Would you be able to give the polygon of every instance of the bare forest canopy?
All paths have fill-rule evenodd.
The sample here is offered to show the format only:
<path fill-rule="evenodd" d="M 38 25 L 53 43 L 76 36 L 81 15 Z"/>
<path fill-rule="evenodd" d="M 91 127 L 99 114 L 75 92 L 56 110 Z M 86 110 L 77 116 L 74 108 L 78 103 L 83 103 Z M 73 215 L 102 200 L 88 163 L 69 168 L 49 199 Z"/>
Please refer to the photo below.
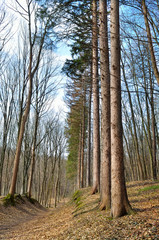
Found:
<path fill-rule="evenodd" d="M 7 0 L 1 3 L 0 24 L 0 115 L 1 122 L 0 133 L 0 195 L 12 198 L 15 193 L 26 194 L 29 198 L 33 197 L 46 207 L 57 205 L 58 200 L 69 195 L 77 189 L 92 186 L 92 195 L 100 191 L 101 195 L 101 209 L 111 209 L 111 215 L 116 218 L 132 211 L 127 195 L 125 181 L 154 180 L 159 179 L 159 86 L 159 0 L 141 0 L 110 0 L 85 0 L 81 1 L 67 0 L 47 0 L 11 1 Z M 67 106 L 67 114 L 55 111 L 56 104 L 54 104 L 61 88 L 64 95 L 64 102 Z M 71 59 L 66 59 L 62 65 L 57 56 L 57 50 L 62 43 L 70 49 Z M 14 32 L 14 22 L 18 18 L 24 23 L 19 25 L 19 29 Z M 59 55 L 66 55 L 63 47 Z"/>

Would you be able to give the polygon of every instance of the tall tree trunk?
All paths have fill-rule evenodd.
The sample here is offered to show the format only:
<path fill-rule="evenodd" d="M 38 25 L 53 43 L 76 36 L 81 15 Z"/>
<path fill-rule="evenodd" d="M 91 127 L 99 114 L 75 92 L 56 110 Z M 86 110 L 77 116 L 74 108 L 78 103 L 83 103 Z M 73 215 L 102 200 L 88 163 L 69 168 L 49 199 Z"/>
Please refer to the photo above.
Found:
<path fill-rule="evenodd" d="M 84 185 L 84 155 L 85 139 L 85 105 L 86 97 L 85 82 L 83 78 L 82 83 L 82 105 L 83 103 L 82 112 L 82 132 L 81 147 L 81 186 L 83 189 Z"/>
<path fill-rule="evenodd" d="M 93 13 L 92 20 L 92 69 L 93 89 L 93 185 L 92 194 L 96 193 L 99 189 L 100 183 L 100 140 L 99 121 L 99 88 L 98 69 L 98 35 L 97 16 L 97 2 L 96 0 L 92 0 L 92 15 Z"/>
<path fill-rule="evenodd" d="M 150 100 L 151 110 L 152 132 L 152 147 L 153 163 L 153 180 L 157 180 L 157 169 L 156 152 L 156 122 L 155 117 L 154 100 L 154 93 L 153 89 L 154 85 L 151 72 L 151 65 L 149 59 L 148 62 L 149 67 L 150 85 Z"/>
<path fill-rule="evenodd" d="M 32 184 L 33 176 L 35 165 L 35 155 L 37 140 L 37 134 L 38 128 L 39 118 L 38 101 L 38 90 L 39 86 L 38 81 L 38 76 L 36 79 L 36 101 L 35 118 L 35 124 L 34 131 L 33 142 L 32 155 L 31 160 L 30 173 L 28 182 L 27 191 L 28 197 L 31 198 L 31 194 Z"/>
<path fill-rule="evenodd" d="M 146 29 L 148 41 L 149 48 L 151 56 L 151 60 L 154 73 L 158 84 L 159 84 L 159 72 L 158 70 L 155 56 L 154 51 L 152 39 L 151 32 L 149 24 L 148 15 L 147 8 L 145 2 L 145 0 L 142 0 L 142 7 L 144 18 Z"/>
<path fill-rule="evenodd" d="M 87 168 L 86 179 L 86 185 L 89 186 L 90 186 L 91 182 L 90 170 L 91 164 L 91 108 L 92 92 L 92 84 L 91 82 L 89 93 L 89 100 L 88 115 L 88 131 L 87 146 L 87 165 L 86 170 Z"/>
<path fill-rule="evenodd" d="M 31 18 L 31 2 L 27 4 L 28 12 L 27 11 L 28 16 L 28 20 L 29 36 L 29 45 L 30 49 L 29 56 L 29 60 L 28 79 L 28 83 L 29 83 L 27 99 L 25 111 L 24 111 L 20 124 L 20 129 L 17 142 L 16 151 L 14 161 L 13 175 L 12 177 L 11 186 L 9 192 L 10 195 L 14 195 L 16 186 L 17 176 L 19 164 L 20 157 L 21 151 L 22 142 L 25 129 L 26 122 L 29 114 L 31 102 L 32 92 L 33 78 L 38 68 L 40 61 L 41 54 L 47 29 L 47 23 L 45 26 L 43 34 L 41 38 L 41 39 L 37 56 L 34 68 L 33 67 L 33 45 L 36 43 L 34 42 L 35 38 L 32 42 Z"/>
<path fill-rule="evenodd" d="M 60 178 L 60 174 L 61 162 L 61 149 L 59 154 L 59 158 L 58 162 L 59 160 L 58 165 L 57 174 L 57 178 L 55 186 L 55 209 L 57 205 L 57 200 L 59 196 L 58 195 L 58 190 Z"/>
<path fill-rule="evenodd" d="M 138 45 L 140 53 L 142 62 L 142 68 L 144 84 L 145 97 L 146 109 L 147 114 L 146 118 L 147 120 L 147 124 L 145 124 L 144 115 L 142 112 L 141 100 L 140 102 L 139 100 L 139 104 L 141 111 L 142 122 L 143 124 L 143 129 L 145 133 L 146 138 L 149 151 L 150 157 L 150 161 L 151 165 L 150 170 L 151 168 L 151 174 L 153 177 L 153 160 L 152 137 L 151 129 L 150 110 L 149 104 L 148 85 L 149 85 L 147 81 L 147 77 L 146 73 L 147 73 L 145 66 L 145 55 L 144 57 L 145 52 L 143 52 L 143 50 L 140 45 L 140 40 L 138 37 L 139 47 Z M 146 167 L 146 164 L 144 164 L 143 167 L 144 172 L 147 172 L 145 171 Z M 151 74 L 149 70 L 149 78 L 151 78 Z M 147 178 L 146 173 L 144 179 L 146 179 Z M 144 162 L 144 157 L 143 159 L 143 164 Z M 149 51 L 148 54 L 149 56 Z M 147 129 L 147 133 L 146 131 Z"/>
<path fill-rule="evenodd" d="M 32 91 L 32 81 L 33 81 L 31 72 L 32 66 L 32 48 L 31 46 L 30 54 L 30 58 L 29 75 L 29 90 L 27 100 L 26 108 L 23 115 L 20 127 L 20 130 L 17 143 L 16 152 L 14 162 L 13 176 L 12 177 L 11 185 L 9 193 L 12 195 L 14 195 L 16 186 L 17 175 L 18 171 L 20 157 L 22 142 L 25 129 L 25 125 L 29 114 L 31 101 Z"/>
<path fill-rule="evenodd" d="M 29 130 L 30 124 L 29 117 L 28 115 L 28 119 L 26 123 L 24 137 L 24 145 L 23 162 L 23 174 L 22 181 L 21 194 L 26 193 L 27 189 L 28 176 L 28 172 L 31 160 L 31 147 L 32 143 L 30 144 L 29 134 Z"/>
<path fill-rule="evenodd" d="M 109 60 L 108 38 L 107 27 L 107 0 L 100 0 L 99 3 L 99 13 L 100 25 L 99 29 L 100 43 L 100 60 L 101 82 L 101 93 L 102 103 L 101 124 L 101 139 L 102 143 L 101 154 L 101 209 L 110 209 L 111 203 L 111 176 L 110 172 L 111 164 L 111 148 L 110 127 L 110 81 Z"/>
<path fill-rule="evenodd" d="M 28 183 L 27 189 L 27 193 L 29 198 L 31 197 L 31 192 L 32 184 L 33 176 L 35 165 L 35 159 L 36 143 L 37 136 L 38 124 L 38 117 L 39 119 L 38 114 L 36 111 L 35 127 L 34 134 L 33 144 L 32 155 L 31 161 L 30 172 Z"/>
<path fill-rule="evenodd" d="M 7 121 L 6 117 L 6 113 L 5 113 L 3 118 L 4 122 L 3 127 L 3 139 L 1 152 L 0 163 L 0 197 L 2 193 L 2 184 L 3 168 L 5 158 L 5 154 L 7 145 L 7 131 L 8 133 L 7 128 L 7 124 L 6 120 Z"/>
<path fill-rule="evenodd" d="M 78 150 L 78 163 L 77 170 L 78 168 L 77 181 L 77 188 L 80 189 L 81 185 L 81 151 L 82 145 L 81 147 L 82 132 L 82 125 L 80 125 L 79 137 Z"/>
<path fill-rule="evenodd" d="M 122 132 L 122 125 L 121 102 L 121 91 L 120 68 L 120 53 L 119 20 L 119 0 L 111 0 L 111 26 L 110 24 L 111 30 L 111 199 L 112 203 L 111 208 L 111 213 L 114 218 L 119 217 L 126 214 L 131 208 L 128 199 L 126 189 L 124 173 L 123 149 Z"/>
<path fill-rule="evenodd" d="M 32 40 L 31 33 L 31 17 L 30 6 L 28 3 L 28 13 L 29 23 L 28 21 L 29 29 L 29 42 L 30 46 L 29 63 L 28 77 L 29 83 L 28 94 L 27 98 L 26 107 L 20 124 L 20 128 L 17 142 L 16 151 L 14 161 L 13 175 L 12 177 L 11 186 L 9 192 L 10 195 L 14 195 L 16 186 L 17 176 L 19 164 L 20 157 L 21 151 L 22 142 L 25 129 L 25 125 L 29 114 L 31 102 L 32 93 L 33 77 L 32 70 L 33 50 Z"/>

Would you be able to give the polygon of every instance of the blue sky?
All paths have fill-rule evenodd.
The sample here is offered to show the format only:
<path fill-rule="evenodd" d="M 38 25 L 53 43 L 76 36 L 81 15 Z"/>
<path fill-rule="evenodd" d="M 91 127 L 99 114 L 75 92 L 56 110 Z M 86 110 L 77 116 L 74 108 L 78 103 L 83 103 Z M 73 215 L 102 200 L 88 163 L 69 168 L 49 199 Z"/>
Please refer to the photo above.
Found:
<path fill-rule="evenodd" d="M 61 80 L 59 89 L 55 99 L 53 103 L 52 102 L 52 107 L 57 113 L 58 111 L 62 112 L 63 118 L 65 118 L 65 112 L 67 112 L 67 108 L 63 100 L 64 94 L 64 86 L 66 81 L 66 77 L 62 74 L 60 72 L 60 67 L 61 69 L 64 63 L 67 58 L 70 59 L 71 57 L 70 53 L 69 48 L 66 43 L 67 42 L 60 42 L 57 47 L 54 53 L 56 57 L 56 64 L 60 65 L 59 72 L 59 76 L 56 78 Z M 15 8 L 15 1 L 11 0 L 5 0 L 6 5 L 6 11 L 8 16 L 8 20 L 10 17 L 12 20 L 10 24 L 13 24 L 7 27 L 11 27 L 12 36 L 10 40 L 5 47 L 5 51 L 9 51 L 10 55 L 16 54 L 14 53 L 17 52 L 18 40 L 18 36 L 22 35 L 21 32 L 23 26 L 26 25 L 27 28 L 27 21 L 23 19 L 23 18 L 19 13 L 12 10 L 12 8 Z M 26 0 L 19 0 L 20 4 L 25 8 L 26 4 Z M 4 1 L 0 0 L 0 7 Z M 17 6 L 17 10 L 21 11 L 20 7 Z"/>

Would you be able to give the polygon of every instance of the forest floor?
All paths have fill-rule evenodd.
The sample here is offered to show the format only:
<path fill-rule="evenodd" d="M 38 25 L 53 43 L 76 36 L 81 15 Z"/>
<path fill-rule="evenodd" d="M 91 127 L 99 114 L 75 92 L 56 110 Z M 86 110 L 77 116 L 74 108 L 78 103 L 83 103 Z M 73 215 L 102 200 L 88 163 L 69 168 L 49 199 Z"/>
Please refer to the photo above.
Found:
<path fill-rule="evenodd" d="M 70 201 L 69 202 L 60 204 L 56 209 L 46 209 L 37 203 L 33 204 L 26 199 L 24 199 L 14 206 L 10 207 L 5 207 L 0 204 L 0 239 L 7 240 L 7 239 L 26 240 L 43 239 L 62 240 L 75 239 L 73 240 L 90 239 L 112 240 L 135 239 L 137 240 L 142 239 L 159 239 L 159 182 L 145 181 L 147 182 L 132 182 L 127 184 L 128 195 L 131 204 L 136 213 L 132 215 L 128 215 L 117 219 L 112 219 L 109 212 L 99 210 L 99 194 L 93 195 L 90 194 L 91 190 L 90 188 L 84 189 L 76 194 L 80 196 L 76 200 L 76 204 Z"/>

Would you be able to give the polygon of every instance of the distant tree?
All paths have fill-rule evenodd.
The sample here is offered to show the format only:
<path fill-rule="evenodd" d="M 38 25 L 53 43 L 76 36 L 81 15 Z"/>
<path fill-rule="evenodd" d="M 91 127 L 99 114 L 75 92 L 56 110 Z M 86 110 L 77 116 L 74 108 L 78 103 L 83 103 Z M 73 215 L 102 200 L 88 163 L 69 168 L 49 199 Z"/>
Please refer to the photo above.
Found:
<path fill-rule="evenodd" d="M 85 63 L 82 58 L 79 58 L 66 62 L 63 69 L 67 75 L 70 79 L 67 83 L 66 88 L 67 90 L 65 98 L 67 104 L 71 111 L 68 114 L 67 119 L 66 136 L 68 140 L 68 148 L 69 152 L 68 159 L 68 171 L 69 175 L 71 174 L 73 178 L 77 172 L 77 184 L 78 188 L 79 188 L 84 186 L 84 155 L 86 133 L 86 121 L 87 119 L 86 114 L 87 110 L 86 101 L 86 90 L 87 86 L 86 81 L 86 76 L 84 73 Z"/>
<path fill-rule="evenodd" d="M 40 63 L 42 50 L 44 46 L 45 40 L 48 33 L 49 23 L 50 25 L 50 19 L 43 19 L 41 27 L 42 27 L 41 35 L 40 36 L 38 31 L 37 33 L 37 25 L 35 28 L 35 32 L 36 33 L 32 34 L 32 19 L 31 21 L 33 10 L 35 10 L 35 3 L 31 1 L 27 1 L 27 8 L 25 11 L 25 18 L 27 15 L 28 24 L 28 28 L 29 48 L 30 46 L 29 53 L 29 63 L 27 79 L 28 83 L 28 93 L 26 102 L 26 106 L 21 120 L 19 134 L 17 142 L 16 151 L 14 162 L 13 174 L 9 193 L 10 195 L 14 195 L 16 186 L 17 175 L 18 171 L 20 156 L 23 137 L 25 129 L 26 122 L 29 114 L 30 109 L 31 101 L 33 86 L 33 82 L 34 76 L 38 68 Z M 37 54 L 35 58 L 34 57 L 34 53 L 35 45 L 37 48 L 37 42 L 39 45 L 38 44 Z M 17 1 L 16 1 L 19 6 L 21 6 L 21 4 Z"/>
<path fill-rule="evenodd" d="M 152 26 L 154 33 L 156 41 L 158 44 L 157 37 L 158 33 L 159 33 L 155 23 L 154 24 L 153 18 L 146 5 L 146 1 L 144 0 L 142 0 L 142 10 L 143 12 L 146 29 L 148 42 L 148 45 L 150 53 L 152 66 L 156 80 L 159 85 L 159 72 L 155 55 L 153 40 L 153 37 L 151 33 L 151 26 Z M 152 82 L 152 78 L 150 78 L 151 100 L 152 119 L 152 127 L 153 137 L 152 150 L 153 154 L 152 165 L 152 171 L 153 179 L 156 180 L 157 178 L 157 171 L 156 152 L 156 137 L 155 122 L 154 109 L 154 105 Z M 156 3 L 158 7 L 158 0 L 155 4 L 156 6 Z M 155 18 L 156 20 L 156 15 Z"/>
<path fill-rule="evenodd" d="M 8 14 L 7 13 L 4 5 L 1 1 L 0 6 L 1 10 L 0 17 L 0 70 L 0 75 L 1 79 L 0 86 L 0 106 L 3 117 L 3 136 L 1 153 L 0 160 L 0 194 L 1 196 L 2 186 L 2 178 L 4 163 L 6 150 L 7 148 L 7 139 L 11 121 L 13 111 L 14 93 L 15 89 L 15 85 L 12 81 L 11 76 L 7 70 L 7 61 L 9 61 L 9 58 L 7 53 L 5 53 L 4 48 L 6 44 L 10 41 L 11 33 L 11 22 L 9 22 Z M 11 85 L 10 87 L 8 86 Z"/>
<path fill-rule="evenodd" d="M 152 18 L 149 20 L 148 15 L 149 13 L 146 5 L 146 1 L 144 0 L 141 1 L 142 7 L 144 18 L 146 29 L 148 42 L 150 54 L 151 56 L 151 60 L 153 69 L 156 79 L 159 85 L 159 72 L 157 64 L 155 55 L 154 50 L 153 42 L 153 38 L 151 33 L 149 21 L 150 21 L 152 20 Z M 158 6 L 158 2 L 157 0 L 157 4 Z"/>
<path fill-rule="evenodd" d="M 41 71 L 39 70 L 37 71 L 35 81 L 35 97 L 34 112 L 35 116 L 34 117 L 34 127 L 33 140 L 31 158 L 31 162 L 30 171 L 27 189 L 27 193 L 30 198 L 31 196 L 31 192 L 33 179 L 33 175 L 35 166 L 36 154 L 36 149 L 38 144 L 37 139 L 38 130 L 39 126 L 39 123 L 43 115 L 46 115 L 48 108 L 46 106 L 51 96 L 52 99 L 54 95 L 58 85 L 58 82 L 55 83 L 53 80 L 57 73 L 58 66 L 55 65 L 55 67 L 52 66 L 54 60 L 55 60 L 51 55 L 51 58 L 46 55 L 45 57 L 46 59 L 46 63 L 44 60 L 44 55 L 43 58 L 43 63 L 41 63 L 43 66 Z M 50 79 L 52 80 L 50 83 Z"/>
<path fill-rule="evenodd" d="M 87 165 L 86 170 L 87 168 L 86 172 L 87 170 L 86 177 L 86 186 L 90 186 L 91 184 L 91 148 L 92 144 L 91 137 L 91 131 L 92 133 L 91 128 L 92 130 L 91 122 L 92 124 L 91 118 L 92 102 L 92 80 L 90 83 L 89 90 L 88 107 L 88 126 L 87 130 L 88 128 L 87 143 Z"/>
<path fill-rule="evenodd" d="M 2 192 L 2 180 L 5 157 L 7 149 L 8 141 L 7 141 L 9 133 L 11 126 L 13 116 L 14 106 L 15 97 L 16 81 L 10 73 L 11 73 L 13 69 L 10 67 L 8 67 L 9 71 L 5 69 L 1 75 L 1 79 L 0 84 L 1 85 L 0 92 L 0 106 L 3 118 L 3 132 L 2 145 L 0 159 L 0 196 Z"/>
<path fill-rule="evenodd" d="M 68 46 L 71 47 L 72 60 L 68 60 L 66 61 L 63 69 L 67 76 L 69 77 L 67 81 L 66 88 L 66 100 L 67 104 L 70 109 L 67 120 L 67 128 L 66 133 L 71 133 L 70 137 L 73 137 L 77 140 L 75 145 L 72 141 L 68 147 L 69 153 L 74 152 L 74 154 L 68 154 L 68 166 L 70 170 L 77 171 L 77 187 L 79 188 L 85 186 L 86 172 L 88 173 L 85 167 L 85 155 L 84 153 L 86 145 L 86 134 L 88 114 L 87 112 L 88 104 L 88 89 L 91 85 L 90 69 L 91 63 L 91 53 L 90 49 L 91 39 L 91 23 L 90 0 L 85 0 L 83 1 L 64 1 L 64 6 L 66 6 L 66 16 L 64 16 L 68 25 L 70 29 L 67 36 L 73 42 Z M 76 161 L 77 167 L 75 168 L 74 164 Z M 74 127 L 76 122 L 76 132 Z M 69 135 L 65 134 L 68 138 L 69 141 Z M 89 118 L 92 116 L 90 114 Z"/>

